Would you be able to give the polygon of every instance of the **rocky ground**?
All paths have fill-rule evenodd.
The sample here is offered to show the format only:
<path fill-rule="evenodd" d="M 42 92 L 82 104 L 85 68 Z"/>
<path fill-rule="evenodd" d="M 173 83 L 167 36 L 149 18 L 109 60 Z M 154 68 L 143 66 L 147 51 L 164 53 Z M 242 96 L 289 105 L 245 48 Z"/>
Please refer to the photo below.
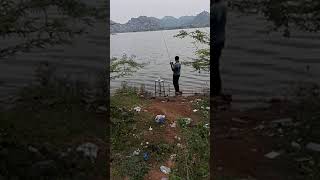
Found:
<path fill-rule="evenodd" d="M 177 97 L 155 98 L 154 99 L 144 98 L 140 98 L 130 103 L 120 105 L 124 109 L 129 109 L 137 119 L 132 124 L 132 128 L 128 128 L 123 135 L 121 139 L 126 138 L 126 146 L 124 147 L 116 143 L 113 144 L 111 158 L 112 156 L 111 170 L 113 179 L 140 179 L 153 180 L 176 179 L 184 177 L 188 172 L 190 177 L 204 179 L 208 179 L 208 170 L 209 147 L 208 140 L 209 136 L 208 116 L 204 116 L 203 112 L 208 115 L 209 108 L 207 98 L 198 96 L 182 97 Z M 199 135 L 197 129 L 202 129 L 207 133 L 202 139 L 200 138 L 196 141 L 208 143 L 200 143 L 205 147 L 196 146 L 201 149 L 201 153 L 208 155 L 205 157 L 197 157 L 198 152 L 192 150 L 194 143 L 189 137 Z M 192 170 L 185 172 L 181 169 L 191 168 L 192 164 L 196 162 L 208 169 L 200 175 Z M 156 123 L 154 118 L 158 115 L 165 115 L 165 119 L 164 123 Z M 185 155 L 190 155 L 190 162 L 185 160 Z M 120 126 L 125 130 L 130 124 Z M 132 164 L 133 159 L 135 159 L 135 165 Z M 134 107 L 140 107 L 139 111 Z M 121 167 L 127 168 L 124 171 Z M 192 152 L 192 155 L 186 151 Z M 193 169 L 197 169 L 196 165 Z"/>
<path fill-rule="evenodd" d="M 305 123 L 295 116 L 299 110 L 288 101 L 270 101 L 269 107 L 261 108 L 256 108 L 244 111 L 235 110 L 225 105 L 218 108 L 215 112 L 215 118 L 212 125 L 214 134 L 212 141 L 214 154 L 214 161 L 213 163 L 215 171 L 214 177 L 218 179 L 220 178 L 233 179 L 282 180 L 293 179 L 313 179 L 319 177 L 319 169 L 315 170 L 319 165 L 317 164 L 320 150 L 319 143 L 312 142 L 311 134 L 307 135 L 302 133 Z"/>

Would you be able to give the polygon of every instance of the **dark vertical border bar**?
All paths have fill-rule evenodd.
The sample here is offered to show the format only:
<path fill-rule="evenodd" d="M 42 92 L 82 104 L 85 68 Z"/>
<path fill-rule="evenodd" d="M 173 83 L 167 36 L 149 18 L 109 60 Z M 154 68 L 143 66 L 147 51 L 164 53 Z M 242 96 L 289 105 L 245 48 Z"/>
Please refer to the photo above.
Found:
<path fill-rule="evenodd" d="M 106 61 L 106 70 L 107 86 L 106 90 L 107 92 L 107 96 L 106 105 L 107 109 L 106 118 L 106 141 L 107 145 L 106 150 L 106 160 L 107 176 L 109 180 L 110 178 L 110 77 L 109 79 L 110 75 L 110 0 L 107 0 L 106 6 L 107 6 L 106 18 L 107 26 L 107 41 L 106 56 L 107 54 Z"/>
<path fill-rule="evenodd" d="M 214 72 L 210 71 L 210 142 L 210 158 L 209 162 L 210 176 L 210 180 L 212 180 L 213 179 L 214 169 L 213 170 L 214 164 L 214 157 L 213 153 L 214 147 L 214 134 L 213 130 L 214 118 L 214 110 L 213 93 L 213 89 L 214 85 L 212 73 Z M 213 46 L 212 39 L 213 34 L 212 27 L 211 18 L 212 20 L 212 5 L 214 4 L 214 0 L 210 0 L 210 48 L 211 50 Z M 210 49 L 210 57 L 214 56 L 213 55 L 213 53 Z M 210 70 L 212 69 L 211 66 L 211 57 L 210 60 Z"/>

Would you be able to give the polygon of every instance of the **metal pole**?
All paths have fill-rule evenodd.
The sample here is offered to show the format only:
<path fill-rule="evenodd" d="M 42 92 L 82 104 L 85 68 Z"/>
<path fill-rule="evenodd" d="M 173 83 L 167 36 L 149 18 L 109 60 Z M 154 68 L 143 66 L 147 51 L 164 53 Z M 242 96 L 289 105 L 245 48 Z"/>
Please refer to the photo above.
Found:
<path fill-rule="evenodd" d="M 162 81 L 163 83 L 163 91 L 165 97 L 165 87 L 164 80 Z"/>
<path fill-rule="evenodd" d="M 162 95 L 161 90 L 162 89 L 161 86 L 161 82 L 159 78 L 159 96 L 161 96 Z"/>
<path fill-rule="evenodd" d="M 156 85 L 157 81 L 155 79 L 155 98 L 156 96 Z"/>

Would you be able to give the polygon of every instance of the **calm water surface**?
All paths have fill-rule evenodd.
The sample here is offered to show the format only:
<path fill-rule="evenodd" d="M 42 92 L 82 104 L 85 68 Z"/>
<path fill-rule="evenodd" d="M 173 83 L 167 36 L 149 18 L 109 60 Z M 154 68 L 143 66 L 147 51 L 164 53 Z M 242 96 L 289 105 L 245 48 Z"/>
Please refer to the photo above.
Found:
<path fill-rule="evenodd" d="M 284 38 L 281 34 L 276 32 L 268 34 L 266 32 L 266 27 L 268 24 L 263 18 L 256 16 L 240 16 L 235 13 L 229 13 L 228 17 L 227 28 L 226 46 L 223 52 L 221 60 L 221 68 L 224 92 L 232 94 L 234 105 L 246 108 L 258 105 L 264 104 L 265 100 L 274 97 L 284 96 L 297 82 L 320 82 L 320 40 L 320 34 L 292 31 L 292 38 Z M 125 79 L 131 82 L 147 84 L 148 89 L 152 90 L 154 80 L 160 76 L 167 81 L 171 81 L 171 73 L 164 43 L 160 31 L 156 32 L 147 32 L 119 34 L 111 37 L 111 56 L 119 56 L 123 53 L 131 54 L 135 54 L 140 62 L 151 62 L 146 68 L 140 71 L 135 76 Z M 163 31 L 169 47 L 171 57 L 178 55 L 182 57 L 182 61 L 188 57 L 193 57 L 195 49 L 190 39 L 178 39 L 171 37 L 179 31 L 175 30 L 171 31 Z M 200 88 L 209 84 L 209 77 L 208 73 L 200 73 L 192 72 L 192 69 L 183 66 L 181 81 L 182 90 Z M 118 88 L 120 80 L 112 82 L 112 88 Z"/>
<path fill-rule="evenodd" d="M 146 89 L 154 93 L 154 83 L 159 77 L 165 81 L 166 90 L 170 88 L 173 93 L 172 76 L 172 72 L 170 66 L 170 60 L 174 62 L 174 57 L 178 54 L 181 62 L 186 61 L 190 61 L 190 58 L 195 58 L 194 52 L 197 50 L 191 38 L 182 39 L 173 37 L 174 35 L 178 34 L 180 30 L 166 30 L 164 31 L 139 32 L 131 33 L 122 33 L 114 35 L 111 35 L 111 57 L 120 57 L 124 54 L 136 56 L 136 61 L 142 63 L 147 63 L 143 69 L 138 70 L 133 76 L 118 79 L 111 81 L 111 91 L 113 91 L 120 86 L 123 81 L 125 81 L 132 85 L 138 87 L 142 84 L 144 84 Z M 183 66 L 182 65 L 180 81 L 180 87 L 183 92 L 199 92 L 204 88 L 209 87 L 210 76 L 208 72 L 196 72 L 191 67 Z M 209 33 L 209 28 L 200 28 L 198 29 Z M 189 29 L 186 31 L 191 31 L 196 29 Z M 169 53 L 167 53 L 166 44 L 168 48 Z"/>

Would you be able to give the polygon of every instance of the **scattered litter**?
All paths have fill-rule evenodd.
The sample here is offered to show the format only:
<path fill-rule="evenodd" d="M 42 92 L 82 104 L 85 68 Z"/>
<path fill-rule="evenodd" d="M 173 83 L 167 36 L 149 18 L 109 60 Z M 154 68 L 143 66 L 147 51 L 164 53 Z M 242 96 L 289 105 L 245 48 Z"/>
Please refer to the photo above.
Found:
<path fill-rule="evenodd" d="M 133 154 L 134 155 L 139 155 L 140 153 L 140 149 L 138 149 L 134 151 Z"/>
<path fill-rule="evenodd" d="M 170 127 L 175 128 L 176 126 L 176 122 L 173 122 L 170 126 Z"/>
<path fill-rule="evenodd" d="M 170 154 L 170 159 L 172 160 L 176 158 L 177 155 L 176 154 L 172 154 L 171 156 Z"/>
<path fill-rule="evenodd" d="M 288 126 L 292 125 L 292 119 L 290 118 L 283 118 L 285 119 L 280 119 L 272 121 L 271 122 L 272 124 L 277 125 L 279 124 L 283 126 Z"/>
<path fill-rule="evenodd" d="M 149 143 L 150 142 L 146 142 L 147 146 Z"/>
<path fill-rule="evenodd" d="M 269 137 L 272 137 L 276 135 L 273 133 L 268 134 Z"/>
<path fill-rule="evenodd" d="M 165 101 L 160 101 L 163 103 L 165 103 Z"/>
<path fill-rule="evenodd" d="M 137 112 L 140 112 L 141 111 L 141 107 L 138 106 L 133 109 Z"/>
<path fill-rule="evenodd" d="M 294 148 L 298 149 L 302 149 L 301 148 L 300 144 L 294 141 L 292 143 L 291 141 L 291 146 Z"/>
<path fill-rule="evenodd" d="M 265 154 L 265 158 L 266 157 L 270 159 L 273 159 L 280 155 L 280 153 L 278 152 L 272 151 L 272 152 Z"/>
<path fill-rule="evenodd" d="M 182 118 L 183 122 L 187 125 L 189 125 L 191 123 L 192 119 L 190 118 Z"/>
<path fill-rule="evenodd" d="M 296 158 L 295 161 L 300 162 L 310 161 L 312 158 L 303 157 L 301 158 Z"/>
<path fill-rule="evenodd" d="M 202 101 L 202 99 L 196 99 L 196 101 Z"/>
<path fill-rule="evenodd" d="M 164 124 L 165 120 L 165 115 L 157 115 L 155 118 L 156 123 L 163 124 Z"/>
<path fill-rule="evenodd" d="M 206 107 L 207 110 L 210 110 L 210 107 Z"/>
<path fill-rule="evenodd" d="M 139 145 L 143 146 L 143 142 Z"/>
<path fill-rule="evenodd" d="M 177 147 L 182 148 L 182 145 L 179 143 L 177 143 Z"/>
<path fill-rule="evenodd" d="M 240 123 L 247 124 L 248 122 L 243 120 L 239 118 L 232 118 L 232 121 Z"/>
<path fill-rule="evenodd" d="M 86 156 L 90 158 L 92 161 L 95 158 L 97 158 L 98 150 L 98 146 L 92 143 L 85 143 L 83 144 L 79 146 L 78 146 L 76 150 L 80 152 L 83 152 L 84 156 Z"/>
<path fill-rule="evenodd" d="M 148 112 L 148 110 L 144 110 L 144 112 Z"/>
<path fill-rule="evenodd" d="M 190 103 L 193 103 L 193 101 L 190 101 Z"/>
<path fill-rule="evenodd" d="M 204 109 L 204 106 L 201 106 L 201 109 Z"/>
<path fill-rule="evenodd" d="M 36 150 L 36 148 L 32 146 L 28 146 L 28 149 L 30 152 L 37 153 L 39 152 L 37 148 Z"/>
<path fill-rule="evenodd" d="M 194 108 L 193 112 L 197 112 L 199 110 L 195 109 Z"/>
<path fill-rule="evenodd" d="M 161 180 L 170 180 L 166 177 L 162 177 Z"/>
<path fill-rule="evenodd" d="M 143 155 L 143 157 L 145 161 L 149 160 L 149 153 L 145 152 Z"/>
<path fill-rule="evenodd" d="M 308 149 L 314 151 L 320 152 L 320 144 L 311 142 L 307 144 L 306 147 Z"/>
<path fill-rule="evenodd" d="M 170 168 L 165 166 L 161 166 L 160 168 L 161 172 L 166 173 L 164 174 L 168 174 L 172 171 L 171 170 Z"/>
<path fill-rule="evenodd" d="M 181 138 L 177 136 L 173 137 L 179 141 L 181 140 Z"/>
<path fill-rule="evenodd" d="M 266 127 L 265 126 L 261 124 L 259 125 L 253 129 L 257 130 L 262 130 Z"/>
<path fill-rule="evenodd" d="M 107 108 L 103 106 L 99 106 L 98 109 L 100 111 L 108 112 L 107 111 L 109 110 Z"/>
<path fill-rule="evenodd" d="M 209 123 L 208 123 L 203 126 L 205 128 L 209 128 Z"/>
<path fill-rule="evenodd" d="M 149 130 L 150 131 L 154 130 L 153 129 L 150 125 Z"/>

